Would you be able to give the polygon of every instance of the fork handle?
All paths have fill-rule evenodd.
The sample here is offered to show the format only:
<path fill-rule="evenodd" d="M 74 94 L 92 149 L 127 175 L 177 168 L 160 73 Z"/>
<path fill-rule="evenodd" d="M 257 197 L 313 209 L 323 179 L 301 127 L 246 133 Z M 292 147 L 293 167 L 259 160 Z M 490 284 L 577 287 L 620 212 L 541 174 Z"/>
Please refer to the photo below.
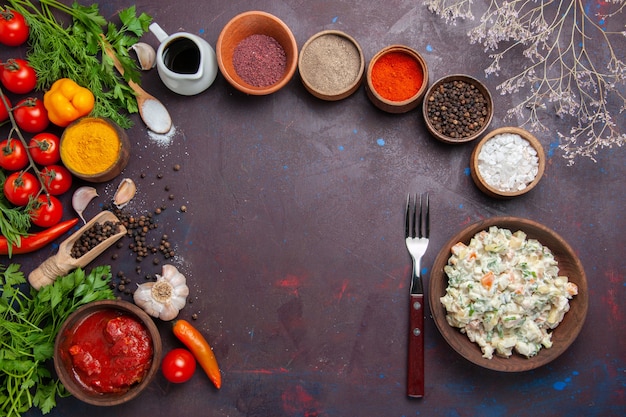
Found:
<path fill-rule="evenodd" d="M 408 349 L 408 365 L 407 396 L 414 397 L 420 398 L 424 396 L 424 294 L 410 294 L 410 315 L 409 319 L 410 327 Z"/>

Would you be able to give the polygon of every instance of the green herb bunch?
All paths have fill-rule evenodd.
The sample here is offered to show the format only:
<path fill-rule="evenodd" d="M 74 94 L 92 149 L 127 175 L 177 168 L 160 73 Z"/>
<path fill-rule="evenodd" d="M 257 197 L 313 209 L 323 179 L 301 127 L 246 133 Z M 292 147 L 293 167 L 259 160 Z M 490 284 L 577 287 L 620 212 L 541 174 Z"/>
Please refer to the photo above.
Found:
<path fill-rule="evenodd" d="M 80 268 L 63 277 L 59 277 L 53 284 L 43 287 L 38 291 L 31 288 L 29 296 L 20 289 L 26 282 L 18 264 L 12 264 L 7 267 L 0 266 L 0 415 L 8 417 L 21 415 L 34 406 L 39 408 L 44 415 L 56 406 L 56 397 L 69 395 L 56 376 L 50 373 L 49 362 L 54 353 L 54 342 L 60 327 L 70 314 L 83 305 L 94 301 L 115 298 L 110 286 L 111 275 L 109 266 L 99 266 L 87 274 Z"/>
<path fill-rule="evenodd" d="M 129 48 L 147 31 L 152 18 L 144 12 L 137 16 L 135 5 L 121 11 L 118 14 L 121 24 L 119 28 L 113 23 L 108 21 L 101 15 L 97 4 L 83 6 L 75 2 L 70 6 L 64 4 L 57 0 L 7 0 L 11 7 L 24 15 L 30 27 L 29 48 L 27 59 L 38 75 L 37 89 L 47 90 L 53 82 L 61 78 L 69 78 L 92 91 L 95 97 L 95 105 L 92 115 L 99 117 L 108 117 L 125 129 L 132 125 L 127 113 L 136 113 L 138 109 L 136 99 L 133 92 L 124 81 L 132 80 L 139 83 L 139 68 L 129 54 Z M 101 35 L 105 36 L 124 68 L 124 77 L 120 76 L 114 68 L 112 60 L 103 53 L 105 42 Z"/>

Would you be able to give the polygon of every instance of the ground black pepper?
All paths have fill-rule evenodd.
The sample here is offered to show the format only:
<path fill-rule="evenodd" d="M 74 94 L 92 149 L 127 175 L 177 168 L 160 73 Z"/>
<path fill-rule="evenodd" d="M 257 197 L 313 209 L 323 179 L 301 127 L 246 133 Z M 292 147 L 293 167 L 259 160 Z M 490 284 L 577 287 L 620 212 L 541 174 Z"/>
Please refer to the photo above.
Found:
<path fill-rule="evenodd" d="M 433 91 L 426 101 L 428 118 L 435 130 L 449 137 L 461 139 L 471 136 L 484 126 L 488 118 L 488 100 L 475 85 L 458 80 L 443 83 Z"/>

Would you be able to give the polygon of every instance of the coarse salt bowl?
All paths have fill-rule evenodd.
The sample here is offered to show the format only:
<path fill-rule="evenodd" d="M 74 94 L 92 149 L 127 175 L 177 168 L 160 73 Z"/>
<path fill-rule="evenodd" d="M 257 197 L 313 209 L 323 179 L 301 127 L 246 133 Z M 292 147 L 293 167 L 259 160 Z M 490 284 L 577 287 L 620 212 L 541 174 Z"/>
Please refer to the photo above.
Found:
<path fill-rule="evenodd" d="M 426 93 L 422 107 L 423 117 L 428 130 L 436 139 L 449 144 L 463 144 L 474 140 L 481 136 L 487 129 L 493 117 L 493 102 L 491 94 L 486 86 L 478 80 L 470 76 L 461 74 L 456 74 L 443 77 L 432 84 Z"/>
<path fill-rule="evenodd" d="M 131 302 L 120 300 L 104 300 L 89 303 L 79 308 L 67 318 L 61 327 L 55 341 L 54 366 L 60 381 L 73 396 L 86 403 L 98 406 L 112 406 L 128 402 L 142 393 L 154 379 L 160 367 L 162 352 L 162 344 L 159 332 L 153 320 L 140 308 Z M 100 371 L 88 376 L 87 370 L 94 366 L 94 361 L 89 361 L 89 357 L 99 359 Z"/>
<path fill-rule="evenodd" d="M 298 62 L 298 49 L 296 40 L 288 26 L 276 16 L 262 11 L 248 11 L 235 16 L 224 26 L 217 40 L 216 47 L 218 66 L 222 74 L 231 85 L 241 92 L 251 95 L 266 95 L 274 93 L 286 85 L 292 78 L 296 70 Z"/>
<path fill-rule="evenodd" d="M 130 158 L 130 141 L 125 131 L 109 118 L 83 117 L 67 126 L 63 132 L 60 141 L 60 151 L 61 159 L 66 168 L 76 177 L 89 182 L 98 183 L 106 182 L 118 176 L 126 166 Z"/>
<path fill-rule="evenodd" d="M 316 97 L 328 101 L 336 101 L 341 100 L 353 94 L 361 84 L 365 67 L 365 59 L 359 43 L 351 36 L 341 31 L 335 30 L 324 30 L 314 35 L 306 41 L 300 52 L 298 67 L 301 80 L 306 90 Z"/>
<path fill-rule="evenodd" d="M 377 108 L 390 113 L 405 113 L 416 108 L 422 102 L 428 86 L 428 67 L 424 59 L 416 50 L 404 45 L 392 45 L 384 48 L 374 55 L 368 66 L 366 77 L 366 92 L 369 99 Z"/>
<path fill-rule="evenodd" d="M 532 134 L 525 130 L 517 127 L 503 127 L 491 131 L 480 140 L 473 150 L 471 157 L 470 170 L 472 178 L 479 189 L 491 197 L 504 199 L 519 196 L 532 190 L 539 182 L 544 173 L 545 165 L 545 153 L 541 144 Z"/>

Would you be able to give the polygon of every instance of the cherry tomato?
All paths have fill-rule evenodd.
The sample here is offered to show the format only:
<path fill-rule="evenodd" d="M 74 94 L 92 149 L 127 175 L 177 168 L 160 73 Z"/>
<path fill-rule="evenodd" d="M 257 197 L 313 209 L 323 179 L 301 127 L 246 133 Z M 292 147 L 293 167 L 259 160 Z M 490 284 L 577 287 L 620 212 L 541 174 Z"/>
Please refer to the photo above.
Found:
<path fill-rule="evenodd" d="M 44 166 L 55 164 L 60 161 L 60 150 L 59 146 L 60 142 L 60 138 L 56 135 L 48 132 L 44 132 L 36 135 L 29 141 L 29 151 L 35 163 Z"/>
<path fill-rule="evenodd" d="M 60 195 L 66 192 L 71 188 L 72 182 L 72 175 L 66 168 L 60 165 L 47 165 L 41 171 L 41 177 L 49 193 L 53 195 Z"/>
<path fill-rule="evenodd" d="M 31 133 L 40 133 L 48 127 L 49 121 L 47 113 L 42 100 L 33 97 L 21 100 L 15 107 L 13 114 L 18 127 L 24 131 Z"/>
<path fill-rule="evenodd" d="M 37 82 L 37 76 L 35 71 L 26 60 L 20 59 L 10 59 L 3 63 L 0 73 L 0 81 L 5 88 L 10 91 L 17 94 L 27 94 L 34 90 Z"/>
<path fill-rule="evenodd" d="M 35 175 L 24 171 L 20 171 L 10 174 L 6 179 L 3 191 L 8 201 L 17 206 L 24 206 L 28 204 L 30 197 L 35 197 L 40 189 L 40 184 Z"/>
<path fill-rule="evenodd" d="M 9 171 L 18 171 L 26 167 L 29 162 L 27 150 L 19 139 L 11 138 L 0 142 L 0 167 Z"/>
<path fill-rule="evenodd" d="M 163 374 L 168 381 L 174 383 L 182 383 L 188 381 L 194 374 L 196 367 L 196 360 L 191 352 L 182 348 L 175 348 L 166 354 L 162 361 L 161 369 Z"/>
<path fill-rule="evenodd" d="M 2 8 L 0 12 L 0 43 L 9 46 L 19 46 L 28 40 L 29 34 L 29 28 L 22 14 L 13 10 Z"/>
<path fill-rule="evenodd" d="M 62 204 L 59 199 L 51 195 L 47 196 L 44 194 L 39 194 L 33 207 L 30 211 L 31 221 L 34 225 L 45 228 L 49 228 L 59 223 L 62 218 L 63 212 Z"/>
<path fill-rule="evenodd" d="M 5 121 L 9 119 L 9 110 L 12 106 L 10 101 L 8 97 L 4 96 L 4 100 L 6 100 L 6 107 L 4 103 L 0 98 L 0 123 Z"/>

